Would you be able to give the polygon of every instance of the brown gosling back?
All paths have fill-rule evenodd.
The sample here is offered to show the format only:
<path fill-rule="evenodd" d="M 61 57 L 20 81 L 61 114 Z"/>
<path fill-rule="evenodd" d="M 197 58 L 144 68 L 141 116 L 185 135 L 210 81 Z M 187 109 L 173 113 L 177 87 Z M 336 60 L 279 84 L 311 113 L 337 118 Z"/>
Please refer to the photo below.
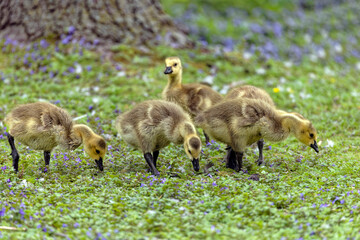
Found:
<path fill-rule="evenodd" d="M 271 105 L 271 106 L 275 106 L 275 104 L 269 94 L 264 90 L 260 88 L 253 86 L 249 85 L 246 85 L 238 87 L 232 89 L 225 95 L 224 99 L 229 99 L 246 98 L 256 99 L 261 100 Z"/>

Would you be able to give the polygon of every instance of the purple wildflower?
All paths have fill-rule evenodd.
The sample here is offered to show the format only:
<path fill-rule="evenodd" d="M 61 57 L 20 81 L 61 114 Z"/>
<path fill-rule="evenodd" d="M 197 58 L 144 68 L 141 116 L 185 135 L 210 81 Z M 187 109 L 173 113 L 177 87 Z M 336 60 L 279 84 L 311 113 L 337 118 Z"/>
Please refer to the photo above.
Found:
<path fill-rule="evenodd" d="M 5 207 L 1 207 L 3 208 L 0 210 L 0 217 L 3 217 L 5 215 L 6 211 Z"/>
<path fill-rule="evenodd" d="M 341 199 L 340 198 L 336 196 L 334 200 L 333 199 L 332 204 L 335 204 L 337 200 Z"/>
<path fill-rule="evenodd" d="M 71 35 L 75 32 L 76 28 L 74 26 L 70 26 L 68 29 L 68 34 Z"/>
<path fill-rule="evenodd" d="M 66 37 L 62 39 L 62 44 L 66 45 L 67 44 L 71 41 L 71 36 L 66 36 Z"/>
<path fill-rule="evenodd" d="M 274 35 L 278 38 L 282 36 L 282 27 L 280 23 L 276 22 L 273 24 L 273 31 Z"/>
<path fill-rule="evenodd" d="M 115 66 L 115 69 L 118 71 L 122 70 L 122 65 L 118 64 Z"/>
<path fill-rule="evenodd" d="M 75 71 L 74 67 L 69 67 L 68 69 L 69 73 L 74 73 Z"/>
<path fill-rule="evenodd" d="M 48 42 L 46 40 L 42 39 L 40 42 L 40 46 L 45 49 L 46 48 L 49 46 Z"/>
<path fill-rule="evenodd" d="M 256 23 L 250 25 L 250 30 L 256 33 L 261 33 L 259 34 L 263 33 L 263 28 L 258 24 L 254 24 Z"/>
<path fill-rule="evenodd" d="M 19 212 L 22 216 L 22 219 L 25 214 L 24 210 L 21 208 L 20 207 Z"/>

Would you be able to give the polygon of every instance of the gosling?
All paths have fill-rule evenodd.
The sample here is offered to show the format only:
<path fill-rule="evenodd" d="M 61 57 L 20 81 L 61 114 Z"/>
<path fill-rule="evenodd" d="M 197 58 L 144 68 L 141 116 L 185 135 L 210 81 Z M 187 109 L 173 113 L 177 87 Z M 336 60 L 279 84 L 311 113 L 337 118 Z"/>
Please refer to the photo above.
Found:
<path fill-rule="evenodd" d="M 168 75 L 168 82 L 165 88 L 162 93 L 162 99 L 169 101 L 174 102 L 179 105 L 193 118 L 198 114 L 208 108 L 222 100 L 222 95 L 213 90 L 212 88 L 204 84 L 192 83 L 186 84 L 182 84 L 182 67 L 181 60 L 177 57 L 169 57 L 165 59 L 165 64 L 166 68 L 164 74 Z M 207 144 L 209 139 L 205 132 L 204 133 Z"/>
<path fill-rule="evenodd" d="M 265 102 L 253 99 L 243 98 L 233 100 L 226 100 L 206 110 L 195 118 L 195 125 L 202 128 L 212 137 L 217 140 L 227 144 L 231 147 L 235 154 L 236 162 L 235 170 L 240 171 L 242 167 L 242 160 L 245 149 L 252 144 L 262 138 L 271 141 L 281 141 L 287 138 L 291 132 L 299 141 L 319 152 L 316 140 L 317 138 L 317 133 L 311 122 L 298 113 L 288 113 L 277 109 Z"/>
<path fill-rule="evenodd" d="M 265 90 L 249 85 L 242 85 L 244 86 L 237 87 L 232 89 L 225 95 L 224 100 L 228 100 L 242 98 L 246 98 L 257 99 L 265 102 L 274 107 L 275 107 L 275 104 L 270 96 Z M 235 165 L 235 158 L 234 153 L 231 148 L 231 147 L 228 146 L 227 151 L 226 158 L 225 156 L 226 163 L 226 167 L 234 169 Z M 256 162 L 259 166 L 264 162 L 263 152 L 264 140 L 260 139 L 261 140 L 257 141 L 257 145 L 259 150 L 259 156 Z"/>
<path fill-rule="evenodd" d="M 161 100 L 148 100 L 137 105 L 131 110 L 118 116 L 115 123 L 116 128 L 123 139 L 131 146 L 142 151 L 145 159 L 153 175 L 159 176 L 160 174 L 156 167 L 156 163 L 160 150 L 172 142 L 176 144 L 180 144 L 183 143 L 185 152 L 192 161 L 192 164 L 195 171 L 199 171 L 199 156 L 201 152 L 201 143 L 200 139 L 197 135 L 195 127 L 193 124 L 189 115 L 185 113 L 181 107 L 173 103 Z"/>
<path fill-rule="evenodd" d="M 61 108 L 49 103 L 43 102 L 35 102 L 21 105 L 12 110 L 5 118 L 5 122 L 9 130 L 7 136 L 12 151 L 11 154 L 13 161 L 14 172 L 18 172 L 19 154 L 15 146 L 15 140 L 26 145 L 35 150 L 44 150 L 44 155 L 45 165 L 49 165 L 51 152 L 58 145 L 61 149 L 74 150 L 83 143 L 85 151 L 96 163 L 99 169 L 103 172 L 103 161 L 106 151 L 106 142 L 102 137 L 94 133 L 88 126 L 81 124 L 74 124 L 72 119 L 68 112 Z"/>

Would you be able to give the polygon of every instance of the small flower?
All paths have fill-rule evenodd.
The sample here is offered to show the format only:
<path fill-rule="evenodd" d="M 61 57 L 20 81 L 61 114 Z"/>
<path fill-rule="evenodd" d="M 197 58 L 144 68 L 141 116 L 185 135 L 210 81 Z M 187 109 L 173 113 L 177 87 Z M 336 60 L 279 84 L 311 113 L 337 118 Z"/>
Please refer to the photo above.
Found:
<path fill-rule="evenodd" d="M 75 71 L 74 67 L 69 67 L 68 69 L 69 73 L 74 73 Z"/>
<path fill-rule="evenodd" d="M 252 53 L 248 52 L 244 52 L 243 54 L 243 58 L 246 60 L 250 59 L 253 55 Z"/>
<path fill-rule="evenodd" d="M 23 217 L 25 214 L 25 213 L 23 209 L 21 208 L 20 207 L 19 212 Z"/>
<path fill-rule="evenodd" d="M 327 148 L 332 147 L 334 146 L 334 142 L 331 140 L 327 139 L 327 143 L 326 147 L 329 147 Z"/>
<path fill-rule="evenodd" d="M 74 33 L 76 29 L 74 26 L 70 26 L 68 29 L 68 34 L 70 34 L 70 35 Z"/>
<path fill-rule="evenodd" d="M 256 68 L 256 73 L 260 75 L 264 75 L 266 72 L 267 71 L 263 68 L 258 68 L 257 70 Z"/>
<path fill-rule="evenodd" d="M 277 88 L 273 88 L 273 92 L 276 93 L 280 92 L 280 89 L 276 87 Z"/>
<path fill-rule="evenodd" d="M 0 217 L 3 217 L 5 215 L 6 211 L 5 207 L 3 207 L 0 211 Z"/>
<path fill-rule="evenodd" d="M 62 44 L 66 45 L 66 44 L 70 43 L 71 39 L 71 36 L 66 36 L 66 37 L 62 39 Z"/>

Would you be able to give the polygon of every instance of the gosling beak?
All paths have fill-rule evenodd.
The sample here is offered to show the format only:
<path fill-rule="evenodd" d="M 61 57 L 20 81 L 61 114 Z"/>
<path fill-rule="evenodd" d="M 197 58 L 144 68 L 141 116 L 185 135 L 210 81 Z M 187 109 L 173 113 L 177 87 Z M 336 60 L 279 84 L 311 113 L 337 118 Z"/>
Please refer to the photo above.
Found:
<path fill-rule="evenodd" d="M 194 170 L 194 171 L 198 172 L 200 169 L 199 163 L 199 159 L 195 159 L 195 157 L 192 161 L 193 166 Z"/>
<path fill-rule="evenodd" d="M 95 160 L 95 161 L 97 165 L 101 172 L 102 170 L 103 172 L 103 158 L 102 160 L 101 156 L 99 160 Z"/>
<path fill-rule="evenodd" d="M 172 71 L 172 67 L 170 66 L 171 67 L 166 67 L 165 72 L 164 70 L 164 74 L 170 74 L 174 71 Z"/>
<path fill-rule="evenodd" d="M 310 144 L 310 147 L 314 149 L 318 154 L 319 151 L 318 146 L 316 141 L 314 141 L 314 144 Z"/>

